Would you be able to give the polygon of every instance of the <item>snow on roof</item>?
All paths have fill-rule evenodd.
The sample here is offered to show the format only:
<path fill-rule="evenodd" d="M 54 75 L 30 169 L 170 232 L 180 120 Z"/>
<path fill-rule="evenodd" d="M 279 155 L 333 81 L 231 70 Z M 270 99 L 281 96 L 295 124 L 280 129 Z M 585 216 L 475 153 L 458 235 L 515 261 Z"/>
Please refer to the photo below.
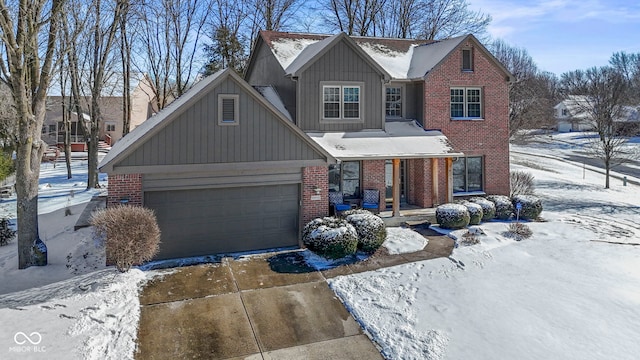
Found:
<path fill-rule="evenodd" d="M 254 86 L 255 89 L 270 103 L 288 119 L 288 120 L 293 121 L 292 117 L 289 112 L 286 108 L 275 88 L 272 86 Z"/>
<path fill-rule="evenodd" d="M 321 52 L 335 40 L 340 34 L 337 34 L 326 38 L 320 41 L 315 42 L 305 47 L 293 60 L 290 65 L 286 67 L 285 72 L 288 74 L 294 74 Z"/>
<path fill-rule="evenodd" d="M 298 39 L 292 39 L 284 38 L 272 42 L 271 48 L 276 58 L 279 62 L 283 69 L 287 69 L 306 47 L 319 41 L 319 39 L 308 39 L 304 38 Z"/>
<path fill-rule="evenodd" d="M 406 52 L 400 52 L 389 48 L 383 45 L 370 42 L 357 42 L 360 47 L 389 73 L 393 78 L 398 79 L 406 78 L 412 61 L 415 45 L 412 44 Z"/>
<path fill-rule="evenodd" d="M 414 120 L 402 121 L 386 122 L 385 131 L 379 130 L 370 130 L 351 132 L 334 132 L 320 133 L 308 132 L 309 136 L 335 158 L 339 160 L 359 160 L 400 158 L 451 157 L 464 156 L 459 152 L 455 151 L 451 143 L 440 131 L 426 131 Z"/>
<path fill-rule="evenodd" d="M 426 75 L 430 71 L 438 64 L 465 39 L 468 37 L 466 35 L 446 40 L 423 45 L 414 49 L 409 68 L 405 76 L 410 79 L 422 77 Z"/>

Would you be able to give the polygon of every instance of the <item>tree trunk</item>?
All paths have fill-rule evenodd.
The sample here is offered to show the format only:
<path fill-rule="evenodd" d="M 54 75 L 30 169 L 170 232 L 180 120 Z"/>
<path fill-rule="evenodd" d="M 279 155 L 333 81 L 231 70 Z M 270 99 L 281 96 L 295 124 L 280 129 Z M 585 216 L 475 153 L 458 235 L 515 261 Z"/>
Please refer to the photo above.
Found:
<path fill-rule="evenodd" d="M 609 189 L 610 187 L 610 162 L 611 161 L 607 160 L 605 162 L 605 189 Z"/>
<path fill-rule="evenodd" d="M 72 178 L 71 163 L 71 140 L 70 136 L 71 128 L 71 122 L 70 120 L 71 116 L 71 112 L 70 108 L 71 104 L 69 106 L 65 106 L 65 101 L 64 96 L 62 100 L 63 113 L 64 139 L 63 144 L 63 148 L 65 156 L 65 160 L 67 172 L 67 178 L 70 179 Z M 56 143 L 57 139 L 58 134 L 56 134 Z"/>
<path fill-rule="evenodd" d="M 100 187 L 98 180 L 98 153 L 99 131 L 99 124 L 101 115 L 99 111 L 98 98 L 97 100 L 98 95 L 92 94 L 92 104 L 91 119 L 89 133 L 87 137 L 88 157 L 88 172 L 87 187 L 88 189 Z"/>
<path fill-rule="evenodd" d="M 17 213 L 19 269 L 24 269 L 34 265 L 34 257 L 33 248 L 37 240 L 39 240 L 38 221 L 38 190 L 40 167 L 40 161 L 44 152 L 44 148 L 40 139 L 38 127 L 38 134 L 31 133 L 29 139 L 24 143 L 18 143 L 16 147 L 16 177 Z"/>

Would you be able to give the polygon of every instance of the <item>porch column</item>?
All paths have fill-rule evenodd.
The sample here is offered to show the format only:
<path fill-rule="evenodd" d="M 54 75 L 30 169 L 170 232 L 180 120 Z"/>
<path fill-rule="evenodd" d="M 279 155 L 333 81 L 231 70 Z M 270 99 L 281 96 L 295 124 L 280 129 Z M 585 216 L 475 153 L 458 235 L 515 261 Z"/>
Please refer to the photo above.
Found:
<path fill-rule="evenodd" d="M 432 171 L 432 207 L 435 207 L 439 205 L 439 189 L 438 166 L 438 158 L 433 158 L 431 159 Z"/>
<path fill-rule="evenodd" d="M 400 214 L 399 210 L 400 206 L 400 159 L 392 159 L 393 171 L 393 182 L 392 187 L 393 193 L 392 212 L 392 216 L 399 216 Z"/>
<path fill-rule="evenodd" d="M 452 162 L 453 164 L 453 159 L 451 158 L 446 158 L 446 165 L 445 169 L 446 173 L 446 177 L 447 181 L 446 182 L 447 186 L 446 201 L 447 203 L 453 202 L 453 167 Z"/>

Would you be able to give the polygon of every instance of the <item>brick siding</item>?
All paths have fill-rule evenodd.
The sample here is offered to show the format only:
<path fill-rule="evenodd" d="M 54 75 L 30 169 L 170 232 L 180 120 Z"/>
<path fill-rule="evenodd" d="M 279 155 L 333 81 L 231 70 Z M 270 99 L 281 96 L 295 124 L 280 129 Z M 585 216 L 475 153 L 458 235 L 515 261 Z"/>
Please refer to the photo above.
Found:
<path fill-rule="evenodd" d="M 362 161 L 362 189 L 377 189 L 380 194 L 379 210 L 382 211 L 386 208 L 385 199 L 386 190 L 385 173 L 385 160 L 370 160 L 366 161 Z"/>
<path fill-rule="evenodd" d="M 302 226 L 303 226 L 314 218 L 329 216 L 328 184 L 328 167 L 324 166 L 318 166 L 314 167 L 307 167 L 303 168 L 303 181 L 302 204 Z M 316 194 L 315 188 L 321 188 L 320 194 Z M 312 200 L 312 197 L 320 196 L 319 200 Z"/>
<path fill-rule="evenodd" d="M 461 72 L 461 52 L 453 53 L 436 69 L 427 75 L 424 98 L 424 127 L 430 129 L 439 129 L 449 138 L 455 149 L 464 153 L 468 156 L 484 156 L 484 189 L 487 194 L 509 194 L 509 137 L 508 132 L 509 86 L 504 73 L 488 58 L 480 50 L 474 50 L 474 72 Z M 464 86 L 482 87 L 482 96 L 483 120 L 450 120 L 450 87 Z M 444 169 L 444 161 L 440 161 L 439 172 L 440 193 L 444 195 L 446 175 Z"/>
<path fill-rule="evenodd" d="M 128 200 L 127 204 L 142 206 L 142 174 L 110 174 L 108 180 L 108 189 L 107 206 L 113 206 L 121 203 L 124 198 Z"/>

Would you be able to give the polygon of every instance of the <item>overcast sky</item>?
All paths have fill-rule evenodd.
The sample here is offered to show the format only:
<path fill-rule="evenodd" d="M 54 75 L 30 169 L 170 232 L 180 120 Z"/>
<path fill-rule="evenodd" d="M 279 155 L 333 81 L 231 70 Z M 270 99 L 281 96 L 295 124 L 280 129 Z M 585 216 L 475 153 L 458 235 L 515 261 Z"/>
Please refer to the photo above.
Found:
<path fill-rule="evenodd" d="M 511 45 L 525 47 L 540 68 L 558 74 L 573 70 L 606 65 L 613 52 L 622 51 L 640 54 L 640 1 L 634 0 L 548 0 L 538 1 L 516 0 L 469 0 L 470 7 L 475 10 L 480 10 L 491 15 L 493 19 L 489 29 L 490 35 L 495 38 L 501 38 Z"/>

